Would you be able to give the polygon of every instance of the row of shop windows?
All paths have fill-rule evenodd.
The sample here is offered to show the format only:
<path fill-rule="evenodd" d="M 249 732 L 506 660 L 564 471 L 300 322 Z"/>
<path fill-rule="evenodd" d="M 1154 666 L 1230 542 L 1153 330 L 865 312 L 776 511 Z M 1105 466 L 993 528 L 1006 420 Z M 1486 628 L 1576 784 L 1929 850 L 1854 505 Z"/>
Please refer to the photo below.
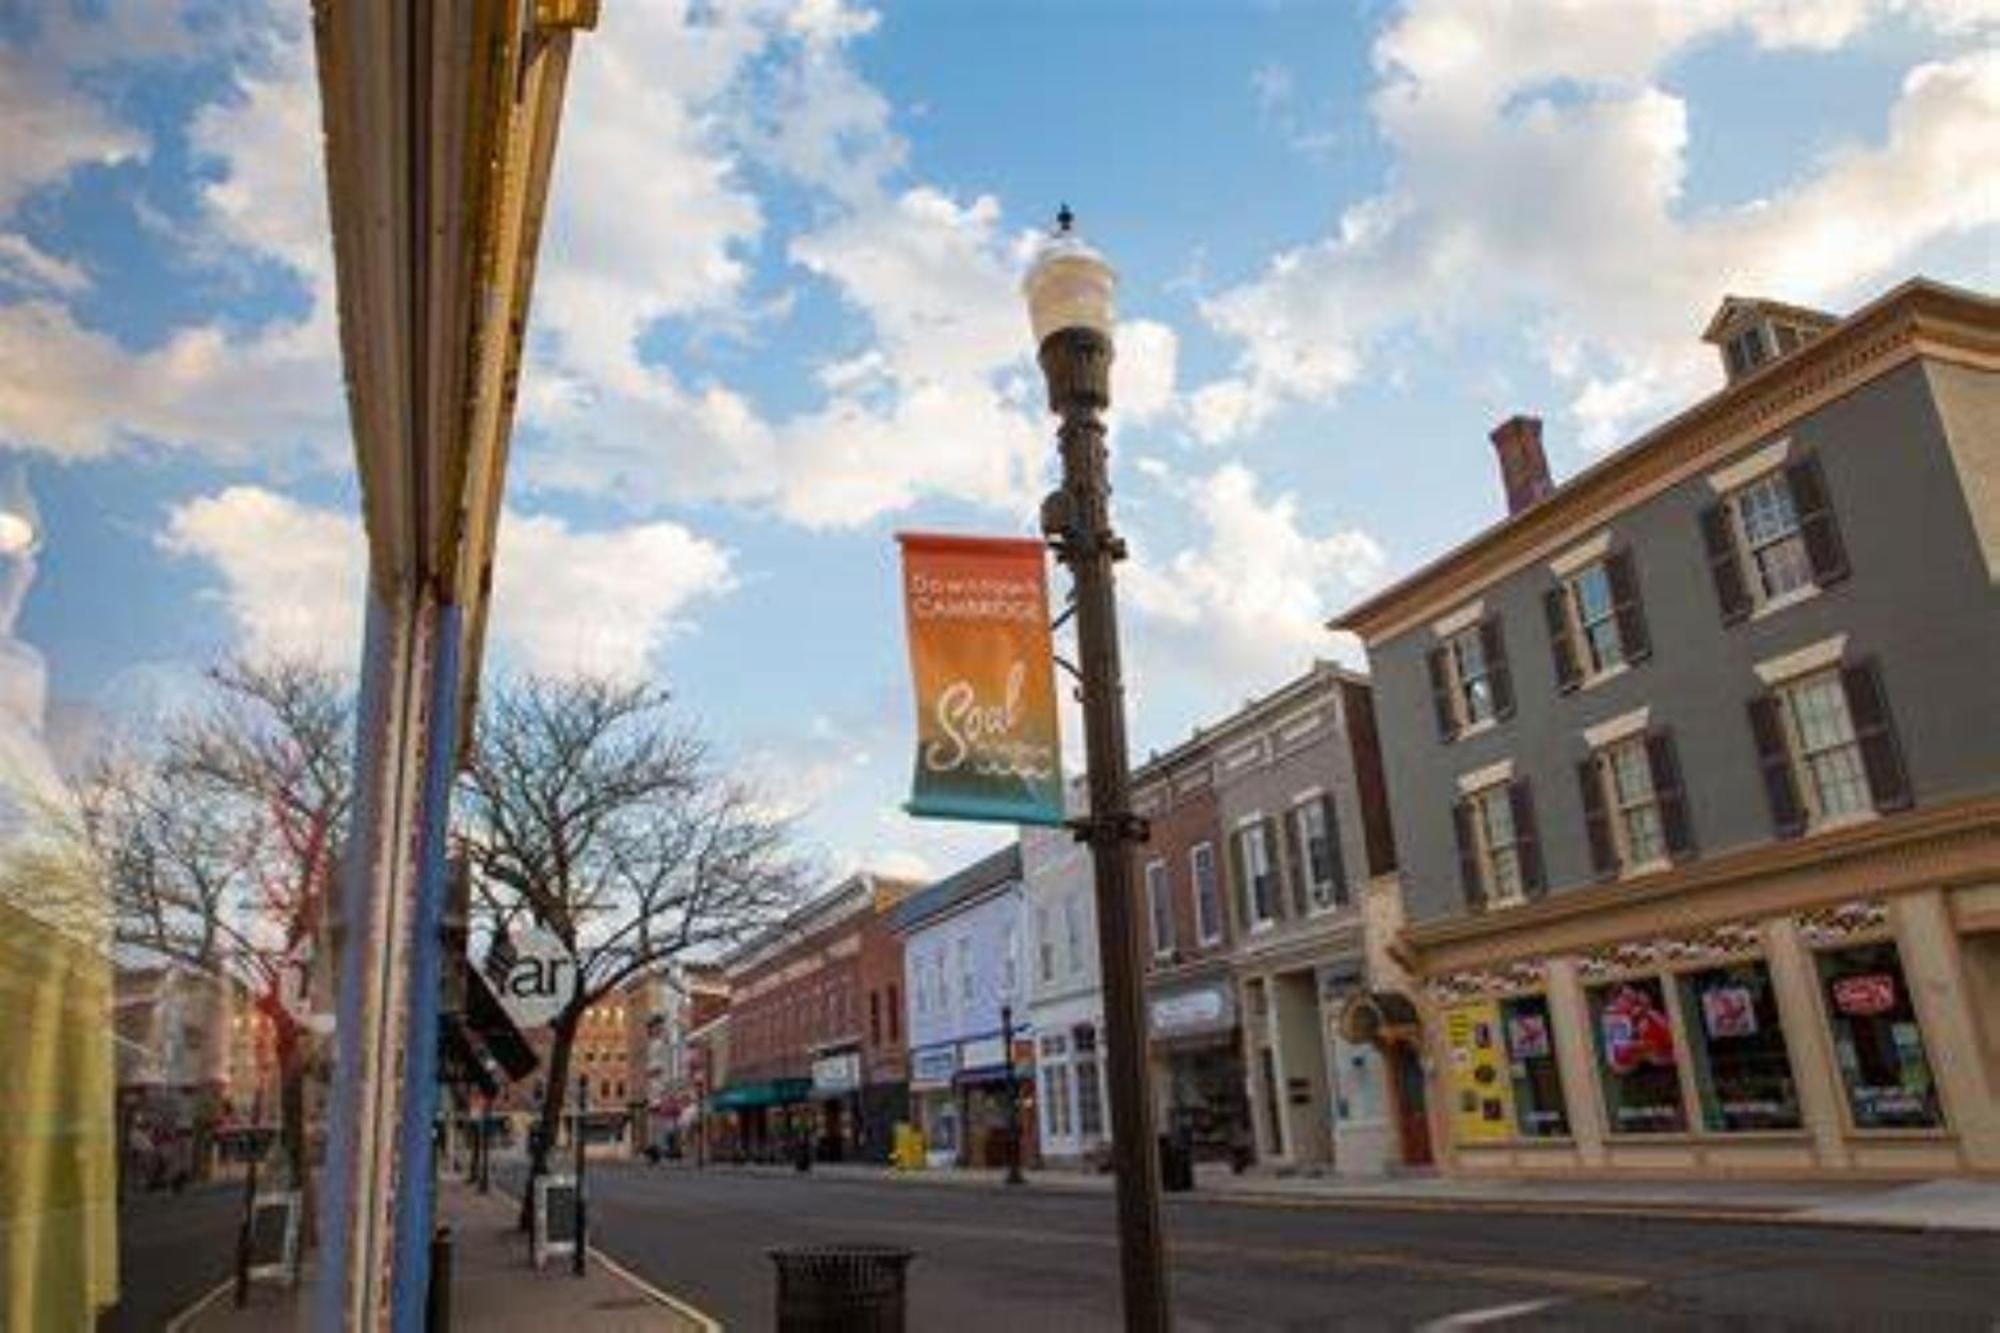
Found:
<path fill-rule="evenodd" d="M 1711 1133 L 1799 1129 L 1803 1122 L 1793 1066 L 1767 964 L 1745 961 L 1670 976 L 1631 977 L 1586 990 L 1599 1088 L 1612 1134 L 1686 1133 L 1692 1125 Z M 1943 1116 L 1918 1021 L 1894 942 L 1883 942 L 1821 952 L 1815 956 L 1818 982 L 1853 1125 L 1859 1129 L 1929 1129 L 1943 1126 Z M 1571 1119 L 1554 1047 L 1547 996 L 1534 994 L 1454 1010 L 1447 1023 L 1454 1068 L 1454 1117 L 1461 1142 L 1568 1136 Z M 1680 1072 L 1685 1059 L 1696 1103 L 1691 1116 Z"/>

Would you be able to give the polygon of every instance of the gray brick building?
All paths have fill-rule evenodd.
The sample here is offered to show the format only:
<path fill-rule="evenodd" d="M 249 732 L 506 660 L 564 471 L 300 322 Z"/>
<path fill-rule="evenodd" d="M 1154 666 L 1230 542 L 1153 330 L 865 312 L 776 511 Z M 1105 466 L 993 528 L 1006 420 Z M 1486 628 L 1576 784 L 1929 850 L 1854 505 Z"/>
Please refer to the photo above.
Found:
<path fill-rule="evenodd" d="M 1726 300 L 1704 336 L 1719 348 L 1729 381 L 1711 396 L 1557 488 L 1547 477 L 1538 421 L 1516 417 L 1493 432 L 1511 513 L 1501 522 L 1338 618 L 1364 638 L 1372 665 L 1407 921 L 1397 949 L 1423 1013 L 1433 1066 L 1433 1126 L 1460 1171 L 1911 1173 L 2000 1169 L 2000 372 L 2000 307 L 1990 298 L 1915 280 L 1842 319 L 1762 300 Z"/>

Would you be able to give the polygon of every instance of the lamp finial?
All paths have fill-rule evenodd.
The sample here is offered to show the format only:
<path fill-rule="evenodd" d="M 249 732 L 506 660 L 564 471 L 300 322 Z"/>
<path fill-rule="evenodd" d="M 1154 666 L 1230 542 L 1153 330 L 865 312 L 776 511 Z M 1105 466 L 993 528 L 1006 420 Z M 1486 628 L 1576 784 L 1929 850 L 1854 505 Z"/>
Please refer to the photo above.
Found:
<path fill-rule="evenodd" d="M 1067 235 L 1072 232 L 1075 219 L 1074 214 L 1066 202 L 1060 205 L 1056 218 L 1058 234 Z"/>

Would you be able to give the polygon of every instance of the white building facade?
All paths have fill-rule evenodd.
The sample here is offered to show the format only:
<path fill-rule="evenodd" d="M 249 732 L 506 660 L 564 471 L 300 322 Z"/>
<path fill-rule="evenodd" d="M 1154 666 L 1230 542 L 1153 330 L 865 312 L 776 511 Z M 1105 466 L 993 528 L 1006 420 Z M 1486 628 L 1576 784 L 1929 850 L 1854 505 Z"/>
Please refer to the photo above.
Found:
<path fill-rule="evenodd" d="M 1103 1015 L 1094 896 L 1094 878 L 1089 850 L 1068 829 L 1024 827 L 1021 833 L 1024 911 L 1027 923 L 1026 979 L 1029 1016 L 1035 1036 L 1035 1117 L 1042 1159 L 1049 1164 L 1082 1165 L 1096 1161 L 1109 1141 L 1102 1033 Z"/>
<path fill-rule="evenodd" d="M 891 926 L 903 939 L 911 1111 L 925 1139 L 928 1166 L 997 1166 L 1005 1163 L 1009 1118 L 1009 1056 L 1003 1036 L 1006 1018 L 1013 1021 L 1013 1071 L 1026 1125 L 1032 1075 L 1029 1043 L 1033 1034 L 1023 979 L 1021 849 L 1014 844 L 909 897 L 892 912 Z"/>

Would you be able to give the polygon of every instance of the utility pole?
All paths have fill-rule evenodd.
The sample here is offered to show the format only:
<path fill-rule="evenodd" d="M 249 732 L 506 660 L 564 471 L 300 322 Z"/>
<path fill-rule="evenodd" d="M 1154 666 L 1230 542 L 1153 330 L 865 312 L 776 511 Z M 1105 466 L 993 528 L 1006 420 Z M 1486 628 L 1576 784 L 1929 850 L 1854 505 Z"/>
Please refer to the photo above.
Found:
<path fill-rule="evenodd" d="M 1023 1185 L 1019 1089 L 1018 1078 L 1014 1056 L 1013 1004 L 1009 1001 L 1002 1004 L 1001 1013 L 1003 1056 L 1005 1063 L 1008 1118 L 1007 1169 L 1005 1180 L 1008 1185 Z"/>
<path fill-rule="evenodd" d="M 1072 574 L 1087 768 L 1088 814 L 1074 826 L 1093 854 L 1111 1105 L 1124 1316 L 1127 1333 L 1168 1333 L 1170 1317 L 1159 1185 L 1159 1160 L 1145 1060 L 1146 1020 L 1130 849 L 1148 837 L 1145 825 L 1132 811 L 1113 567 L 1127 550 L 1112 528 L 1103 411 L 1109 404 L 1115 278 L 1108 264 L 1074 235 L 1067 206 L 1058 215 L 1058 229 L 1027 276 L 1025 287 L 1052 411 L 1058 414 L 1062 483 L 1044 502 L 1040 523 L 1051 546 Z"/>

